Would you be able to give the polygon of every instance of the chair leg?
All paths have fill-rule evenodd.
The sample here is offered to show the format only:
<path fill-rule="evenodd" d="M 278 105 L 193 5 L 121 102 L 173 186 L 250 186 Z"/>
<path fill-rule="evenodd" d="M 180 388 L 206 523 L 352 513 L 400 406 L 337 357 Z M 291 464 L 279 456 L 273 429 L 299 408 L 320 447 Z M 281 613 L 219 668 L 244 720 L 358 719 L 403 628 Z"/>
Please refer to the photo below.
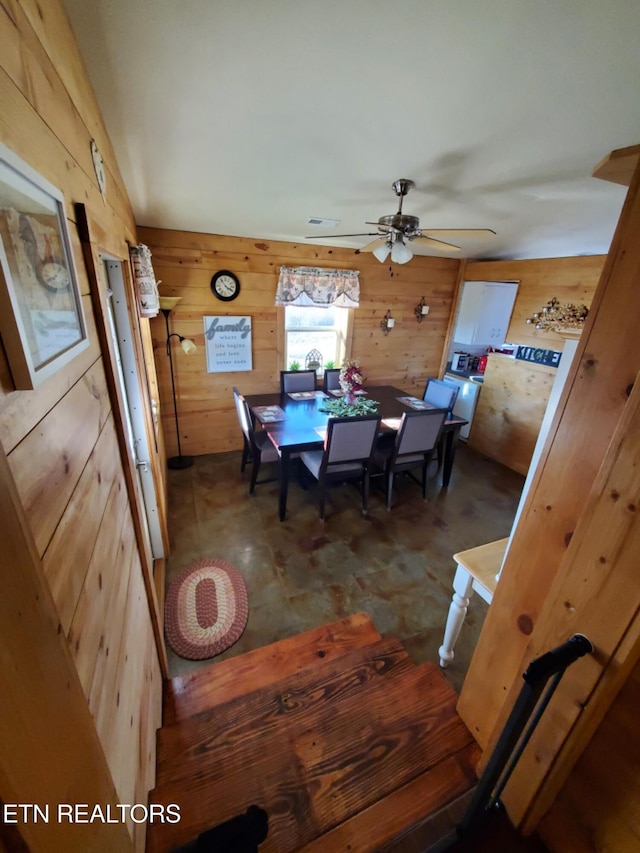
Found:
<path fill-rule="evenodd" d="M 368 515 L 368 506 L 369 484 L 369 472 L 365 469 L 362 479 L 362 511 L 363 515 Z"/>
<path fill-rule="evenodd" d="M 244 437 L 244 444 L 242 453 L 241 464 L 241 473 L 243 472 L 250 457 L 250 448 L 248 443 L 246 437 Z"/>
<path fill-rule="evenodd" d="M 428 469 L 433 457 L 433 450 L 425 455 L 425 461 L 423 467 L 423 500 L 427 501 L 427 485 Z"/>
<path fill-rule="evenodd" d="M 387 485 L 386 506 L 387 510 L 391 510 L 392 500 L 393 480 L 394 476 L 393 471 L 387 471 Z"/>
<path fill-rule="evenodd" d="M 326 501 L 325 488 L 324 483 L 320 482 L 319 485 L 320 494 L 319 492 L 319 516 L 320 520 L 324 522 L 325 518 L 325 505 Z"/>
<path fill-rule="evenodd" d="M 427 475 L 428 467 L 431 456 L 429 454 L 425 455 L 425 456 L 422 468 L 422 497 L 426 502 L 427 496 Z"/>
<path fill-rule="evenodd" d="M 258 477 L 260 466 L 260 456 L 256 454 L 253 463 L 251 478 L 249 494 L 253 496 Z"/>

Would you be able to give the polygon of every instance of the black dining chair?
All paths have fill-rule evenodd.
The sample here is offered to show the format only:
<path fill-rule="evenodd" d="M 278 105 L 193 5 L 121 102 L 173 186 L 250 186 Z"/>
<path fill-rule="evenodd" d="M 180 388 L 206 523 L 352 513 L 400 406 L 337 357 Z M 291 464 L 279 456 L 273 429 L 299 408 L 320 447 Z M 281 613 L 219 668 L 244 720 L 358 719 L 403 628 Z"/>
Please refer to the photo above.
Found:
<path fill-rule="evenodd" d="M 319 483 L 320 491 L 319 499 L 320 519 L 324 521 L 325 516 L 326 486 L 332 482 L 343 482 L 349 480 L 359 480 L 361 485 L 362 509 L 363 515 L 368 512 L 369 470 L 373 450 L 380 427 L 380 416 L 358 416 L 354 417 L 329 418 L 324 450 L 301 452 L 300 459 L 304 466 Z"/>
<path fill-rule="evenodd" d="M 432 404 L 439 408 L 446 408 L 450 414 L 455 404 L 458 395 L 459 387 L 444 380 L 439 380 L 435 378 L 428 378 L 423 396 L 423 400 Z"/>
<path fill-rule="evenodd" d="M 442 427 L 449 411 L 443 408 L 404 413 L 394 440 L 382 439 L 374 449 L 373 464 L 385 476 L 386 508 L 391 510 L 394 478 L 395 473 L 403 472 L 421 486 L 423 501 L 427 496 L 427 474 L 430 461 L 440 438 Z M 421 479 L 417 478 L 411 471 L 421 468 Z"/>
<path fill-rule="evenodd" d="M 255 486 L 260 483 L 272 482 L 277 478 L 271 478 L 258 481 L 258 475 L 262 463 L 279 462 L 280 458 L 278 451 L 270 440 L 267 432 L 255 432 L 250 411 L 247 402 L 235 386 L 233 392 L 238 419 L 243 435 L 243 448 L 241 462 L 241 472 L 243 472 L 248 462 L 253 464 L 250 483 L 249 494 L 254 495 Z"/>
<path fill-rule="evenodd" d="M 324 380 L 323 387 L 324 391 L 340 390 L 340 385 L 339 379 L 341 371 L 340 368 L 329 368 L 324 370 Z"/>
<path fill-rule="evenodd" d="M 316 374 L 315 370 L 299 370 L 295 371 L 285 370 L 280 372 L 280 385 L 282 394 L 294 392 L 310 391 L 314 391 L 316 386 Z"/>
<path fill-rule="evenodd" d="M 449 416 L 452 416 L 453 408 L 457 399 L 459 388 L 458 386 L 448 382 L 434 378 L 428 378 L 423 396 L 423 400 L 432 404 L 440 408 L 447 408 Z M 444 454 L 443 449 L 443 438 L 441 437 L 437 446 L 437 456 L 438 469 L 442 464 Z"/>

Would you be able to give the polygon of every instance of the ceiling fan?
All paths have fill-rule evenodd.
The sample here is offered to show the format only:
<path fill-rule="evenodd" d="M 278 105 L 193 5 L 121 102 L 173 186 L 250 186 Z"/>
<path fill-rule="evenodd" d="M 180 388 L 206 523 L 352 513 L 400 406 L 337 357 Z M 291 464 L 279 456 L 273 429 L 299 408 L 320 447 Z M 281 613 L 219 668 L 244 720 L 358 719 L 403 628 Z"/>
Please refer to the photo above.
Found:
<path fill-rule="evenodd" d="M 393 182 L 392 187 L 399 199 L 399 208 L 396 214 L 383 216 L 376 222 L 366 222 L 365 224 L 377 226 L 377 232 L 364 232 L 356 234 L 330 235 L 317 236 L 321 239 L 332 237 L 374 236 L 376 239 L 356 251 L 361 252 L 371 252 L 383 264 L 390 253 L 393 263 L 403 264 L 411 260 L 413 254 L 407 243 L 416 240 L 427 247 L 441 251 L 453 252 L 461 250 L 459 246 L 433 238 L 431 234 L 435 233 L 453 236 L 460 235 L 474 236 L 495 235 L 496 232 L 490 229 L 421 229 L 418 217 L 402 213 L 403 199 L 415 185 L 414 181 L 402 178 Z M 315 235 L 305 239 L 316 239 Z"/>

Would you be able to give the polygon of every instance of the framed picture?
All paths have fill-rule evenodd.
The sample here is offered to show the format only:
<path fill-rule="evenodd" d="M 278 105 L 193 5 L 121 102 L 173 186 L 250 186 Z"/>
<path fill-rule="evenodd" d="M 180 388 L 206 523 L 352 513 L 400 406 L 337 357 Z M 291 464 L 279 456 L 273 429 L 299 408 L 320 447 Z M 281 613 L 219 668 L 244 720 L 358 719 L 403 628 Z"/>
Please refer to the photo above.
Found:
<path fill-rule="evenodd" d="M 252 371 L 252 328 L 250 316 L 203 316 L 207 369 L 207 373 L 248 371 Z"/>
<path fill-rule="evenodd" d="M 63 196 L 58 190 L 8 149 L 0 143 L 0 332 L 15 386 L 22 390 L 33 389 L 85 349 L 89 343 L 66 221 Z"/>

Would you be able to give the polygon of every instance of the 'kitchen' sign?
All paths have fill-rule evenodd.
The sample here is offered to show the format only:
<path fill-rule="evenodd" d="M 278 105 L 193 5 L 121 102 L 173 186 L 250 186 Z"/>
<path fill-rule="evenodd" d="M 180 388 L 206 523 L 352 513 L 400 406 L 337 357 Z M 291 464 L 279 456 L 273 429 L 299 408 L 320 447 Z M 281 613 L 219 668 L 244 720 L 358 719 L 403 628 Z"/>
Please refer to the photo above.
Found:
<path fill-rule="evenodd" d="M 554 367 L 558 367 L 562 353 L 561 351 L 557 351 L 532 347 L 526 346 L 518 346 L 515 357 L 519 360 L 527 361 Z"/>

